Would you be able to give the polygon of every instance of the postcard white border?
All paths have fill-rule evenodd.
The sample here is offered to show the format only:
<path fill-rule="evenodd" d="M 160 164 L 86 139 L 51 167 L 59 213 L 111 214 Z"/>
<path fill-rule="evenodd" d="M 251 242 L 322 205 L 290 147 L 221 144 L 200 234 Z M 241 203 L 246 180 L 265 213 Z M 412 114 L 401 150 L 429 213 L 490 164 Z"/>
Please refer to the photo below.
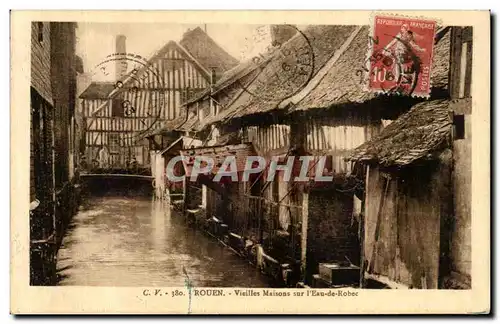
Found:
<path fill-rule="evenodd" d="M 65 287 L 30 287 L 28 278 L 29 226 L 27 212 L 29 192 L 29 138 L 30 22 L 34 20 L 96 21 L 103 22 L 121 21 L 130 23 L 143 22 L 222 23 L 272 23 L 369 25 L 372 11 L 204 11 L 149 12 L 91 11 L 46 11 L 42 12 L 22 11 L 11 13 L 11 148 L 11 282 L 11 313 L 112 313 L 116 314 L 177 313 L 187 313 L 187 300 L 167 301 L 162 298 L 142 298 L 141 289 L 153 287 L 121 288 Z M 467 291 L 421 290 L 359 290 L 359 297 L 350 298 L 320 299 L 316 297 L 217 297 L 192 299 L 192 313 L 265 314 L 352 314 L 371 313 L 375 314 L 414 313 L 484 313 L 490 310 L 490 78 L 485 77 L 490 75 L 490 12 L 484 11 L 393 11 L 394 14 L 437 18 L 445 25 L 469 25 L 474 27 L 472 106 L 472 175 L 472 289 Z"/>

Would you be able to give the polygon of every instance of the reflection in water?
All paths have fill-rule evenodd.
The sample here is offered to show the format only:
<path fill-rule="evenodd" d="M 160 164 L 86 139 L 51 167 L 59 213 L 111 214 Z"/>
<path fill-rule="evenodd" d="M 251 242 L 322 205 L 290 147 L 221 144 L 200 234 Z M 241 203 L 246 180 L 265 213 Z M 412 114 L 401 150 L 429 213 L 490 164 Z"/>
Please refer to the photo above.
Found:
<path fill-rule="evenodd" d="M 194 286 L 256 287 L 269 287 L 266 277 L 261 275 L 251 266 L 214 241 L 198 231 L 188 228 L 183 224 L 181 216 L 160 201 L 148 198 L 102 197 L 89 197 L 73 220 L 72 225 L 65 238 L 58 255 L 58 267 L 61 285 L 118 286 L 183 286 L 185 277 L 181 269 L 185 268 Z"/>
<path fill-rule="evenodd" d="M 152 203 L 154 204 L 151 215 L 152 215 L 152 225 L 153 231 L 150 237 L 152 239 L 155 253 L 161 254 L 166 248 L 165 244 L 167 239 L 167 233 L 165 228 L 166 224 L 170 222 L 171 212 L 170 208 L 163 208 L 163 204 L 161 200 L 156 200 Z"/>

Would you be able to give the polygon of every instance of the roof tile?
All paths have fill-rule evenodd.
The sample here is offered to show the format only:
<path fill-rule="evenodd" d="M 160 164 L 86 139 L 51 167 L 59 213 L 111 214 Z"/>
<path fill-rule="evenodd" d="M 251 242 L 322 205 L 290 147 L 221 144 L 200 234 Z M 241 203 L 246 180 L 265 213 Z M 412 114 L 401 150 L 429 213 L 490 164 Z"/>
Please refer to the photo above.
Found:
<path fill-rule="evenodd" d="M 425 101 L 416 105 L 408 112 L 404 114 L 384 129 L 378 136 L 356 148 L 347 159 L 353 161 L 374 161 L 384 166 L 402 166 L 410 164 L 435 152 L 441 149 L 447 144 L 451 134 L 452 125 L 450 104 L 450 100 L 436 100 L 432 101 Z"/>

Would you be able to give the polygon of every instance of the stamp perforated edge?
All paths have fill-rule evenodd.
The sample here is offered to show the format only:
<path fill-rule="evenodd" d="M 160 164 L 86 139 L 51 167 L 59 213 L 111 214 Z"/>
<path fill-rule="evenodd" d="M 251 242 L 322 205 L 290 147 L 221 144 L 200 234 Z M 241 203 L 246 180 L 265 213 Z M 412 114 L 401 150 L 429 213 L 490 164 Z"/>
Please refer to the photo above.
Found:
<path fill-rule="evenodd" d="M 430 17 L 405 15 L 397 13 L 381 11 L 374 11 L 370 14 L 369 23 L 369 32 L 367 41 L 368 43 L 367 50 L 365 54 L 367 73 L 366 77 L 369 78 L 369 74 L 371 69 L 371 64 L 370 57 L 372 53 L 373 47 L 373 43 L 371 39 L 374 35 L 374 31 L 375 17 L 378 16 L 388 17 L 396 19 L 409 19 L 431 21 L 435 22 L 436 26 L 435 33 L 443 27 L 442 20 L 440 19 Z M 410 95 L 411 97 L 429 99 L 433 87 L 432 82 L 432 66 L 434 62 L 434 42 L 433 44 L 431 54 L 430 62 L 429 85 L 429 93 L 426 94 L 413 92 Z M 368 86 L 368 82 L 364 82 L 364 91 L 376 94 L 376 95 L 387 94 L 387 92 L 380 90 L 376 90 L 372 89 Z M 397 92 L 392 92 L 391 95 L 402 96 L 407 96 Z"/>

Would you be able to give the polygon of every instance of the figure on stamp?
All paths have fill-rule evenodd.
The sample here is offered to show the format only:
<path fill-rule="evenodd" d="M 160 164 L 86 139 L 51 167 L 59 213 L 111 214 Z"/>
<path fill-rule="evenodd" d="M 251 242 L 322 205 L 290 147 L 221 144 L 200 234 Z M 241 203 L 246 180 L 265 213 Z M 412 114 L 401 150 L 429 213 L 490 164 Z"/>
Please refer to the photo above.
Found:
<path fill-rule="evenodd" d="M 400 64 L 406 63 L 410 61 L 415 52 L 413 50 L 417 52 L 424 52 L 427 50 L 419 46 L 415 41 L 423 37 L 410 30 L 407 24 L 403 24 L 399 33 L 393 39 L 384 49 L 384 51 L 394 54 Z"/>

